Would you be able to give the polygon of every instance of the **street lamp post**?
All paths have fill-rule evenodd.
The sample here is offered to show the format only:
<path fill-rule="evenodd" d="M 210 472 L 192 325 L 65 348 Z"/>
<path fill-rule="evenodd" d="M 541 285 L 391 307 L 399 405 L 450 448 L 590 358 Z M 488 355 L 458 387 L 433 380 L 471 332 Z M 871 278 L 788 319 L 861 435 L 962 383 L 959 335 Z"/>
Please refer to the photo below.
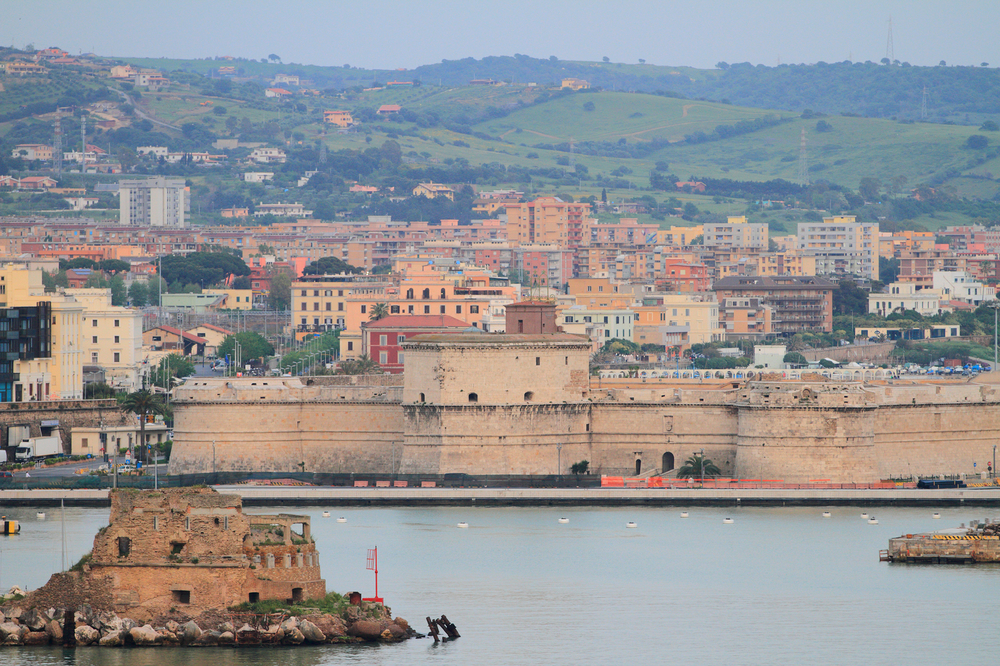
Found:
<path fill-rule="evenodd" d="M 561 466 L 561 456 L 562 442 L 557 443 L 557 474 L 562 475 Z"/>
<path fill-rule="evenodd" d="M 998 352 L 998 338 L 997 334 L 998 328 L 997 326 L 998 322 L 998 310 L 1000 310 L 1000 301 L 993 301 L 987 306 L 994 310 L 994 363 L 992 368 L 993 372 L 997 371 Z"/>
<path fill-rule="evenodd" d="M 701 483 L 704 487 L 705 465 L 705 452 L 703 448 L 701 450 L 700 464 L 701 476 Z"/>

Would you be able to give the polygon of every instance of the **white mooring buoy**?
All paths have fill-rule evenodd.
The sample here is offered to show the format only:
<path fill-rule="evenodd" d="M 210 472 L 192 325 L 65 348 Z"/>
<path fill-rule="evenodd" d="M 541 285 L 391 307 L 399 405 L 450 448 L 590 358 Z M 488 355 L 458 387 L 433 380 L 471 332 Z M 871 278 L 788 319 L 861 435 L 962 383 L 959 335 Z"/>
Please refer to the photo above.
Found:
<path fill-rule="evenodd" d="M 680 515 L 681 518 L 687 518 L 689 517 L 689 513 L 687 511 L 683 511 Z"/>
<path fill-rule="evenodd" d="M 727 518 L 729 517 L 725 518 L 724 517 L 723 523 L 726 524 L 733 524 L 734 522 L 735 521 L 731 518 Z"/>
<path fill-rule="evenodd" d="M 558 521 L 560 524 L 564 524 L 569 523 L 569 519 L 564 517 L 562 517 L 558 519 Z"/>
<path fill-rule="evenodd" d="M 330 512 L 328 511 L 323 511 L 322 513 L 322 517 L 326 518 L 330 517 Z"/>
<path fill-rule="evenodd" d="M 338 517 L 336 520 L 337 523 L 346 523 L 347 521 L 346 517 Z"/>
<path fill-rule="evenodd" d="M 632 529 L 633 528 L 637 528 L 637 523 L 633 521 L 631 521 L 626 524 L 626 528 Z"/>
<path fill-rule="evenodd" d="M 831 512 L 827 511 L 825 511 L 822 513 L 822 517 L 826 518 L 830 518 L 831 516 Z"/>
<path fill-rule="evenodd" d="M 467 522 L 458 522 L 457 525 L 458 528 L 467 529 L 469 526 Z"/>

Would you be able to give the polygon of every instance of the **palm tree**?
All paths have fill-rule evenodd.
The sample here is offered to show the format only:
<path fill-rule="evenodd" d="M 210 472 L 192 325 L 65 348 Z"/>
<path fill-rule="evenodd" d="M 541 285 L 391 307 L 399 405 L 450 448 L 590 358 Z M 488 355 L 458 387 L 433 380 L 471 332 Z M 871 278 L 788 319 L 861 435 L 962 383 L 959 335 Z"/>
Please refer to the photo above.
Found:
<path fill-rule="evenodd" d="M 384 303 L 376 303 L 371 306 L 369 321 L 377 321 L 389 316 L 389 304 L 382 302 Z"/>
<path fill-rule="evenodd" d="M 146 441 L 145 430 L 147 415 L 154 414 L 163 414 L 165 410 L 165 404 L 161 398 L 147 389 L 142 389 L 126 395 L 120 406 L 124 411 L 138 415 L 140 426 L 140 437 L 139 445 L 140 455 L 135 456 L 138 460 L 141 456 L 144 462 L 148 462 L 145 446 Z"/>
<path fill-rule="evenodd" d="M 693 478 L 716 477 L 721 476 L 722 472 L 711 460 L 702 455 L 694 454 L 688 458 L 682 466 L 677 471 L 677 478 Z"/>
<path fill-rule="evenodd" d="M 383 370 L 379 364 L 371 359 L 367 354 L 365 354 L 356 359 L 348 359 L 341 362 L 336 374 L 345 375 L 359 375 L 382 374 Z"/>

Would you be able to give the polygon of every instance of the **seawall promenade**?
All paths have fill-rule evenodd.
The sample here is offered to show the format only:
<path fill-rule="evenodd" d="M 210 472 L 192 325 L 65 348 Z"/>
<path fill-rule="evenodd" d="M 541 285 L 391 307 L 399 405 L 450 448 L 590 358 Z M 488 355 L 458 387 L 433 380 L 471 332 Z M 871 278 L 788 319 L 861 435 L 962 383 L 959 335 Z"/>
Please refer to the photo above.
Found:
<path fill-rule="evenodd" d="M 283 505 L 327 507 L 482 506 L 540 507 L 549 506 L 756 506 L 832 505 L 890 506 L 1000 506 L 1000 487 L 935 490 L 911 489 L 796 489 L 751 488 L 731 489 L 594 488 L 378 488 L 226 485 L 215 487 L 218 492 L 240 494 L 245 506 Z M 68 506 L 109 506 L 108 490 L 37 489 L 33 490 L 0 490 L 0 508 L 20 506 L 58 506 L 62 501 Z"/>

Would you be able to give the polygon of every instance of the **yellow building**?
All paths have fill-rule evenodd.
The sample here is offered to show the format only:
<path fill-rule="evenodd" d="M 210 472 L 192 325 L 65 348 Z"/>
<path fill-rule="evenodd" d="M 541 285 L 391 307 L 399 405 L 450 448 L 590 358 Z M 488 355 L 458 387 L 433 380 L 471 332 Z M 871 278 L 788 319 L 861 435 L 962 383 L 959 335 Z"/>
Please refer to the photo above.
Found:
<path fill-rule="evenodd" d="M 670 326 L 683 326 L 689 329 L 690 344 L 711 342 L 722 340 L 725 332 L 720 325 L 719 310 L 719 304 L 712 296 L 685 294 L 663 294 L 657 295 L 657 299 L 662 299 L 663 313 L 663 321 Z"/>
<path fill-rule="evenodd" d="M 352 115 L 350 111 L 330 110 L 326 110 L 324 113 L 324 123 L 333 124 L 344 129 L 350 127 L 355 123 Z"/>
<path fill-rule="evenodd" d="M 0 402 L 16 402 L 55 399 L 81 399 L 83 393 L 81 336 L 83 305 L 69 296 L 45 293 L 40 271 L 10 264 L 0 267 L 0 307 L 5 310 L 0 325 L 5 337 L 0 342 Z"/>
<path fill-rule="evenodd" d="M 454 201 L 454 190 L 446 185 L 435 183 L 419 183 L 413 190 L 413 196 L 424 196 L 430 199 L 442 196 L 450 200 Z"/>
<path fill-rule="evenodd" d="M 142 310 L 111 305 L 111 290 L 106 288 L 81 288 L 77 289 L 66 289 L 65 293 L 83 306 L 80 347 L 83 353 L 83 363 L 103 368 L 106 383 L 121 390 L 132 392 L 142 387 L 140 368 L 142 361 Z"/>
<path fill-rule="evenodd" d="M 588 81 L 582 79 L 572 78 L 563 78 L 561 84 L 561 88 L 573 90 L 589 89 L 590 85 Z"/>
<path fill-rule="evenodd" d="M 689 245 L 694 238 L 704 235 L 704 229 L 702 225 L 687 227 L 672 226 L 668 229 L 664 229 L 657 231 L 657 245 L 661 245 L 684 246 Z"/>
<path fill-rule="evenodd" d="M 209 288 L 211 289 L 204 289 L 202 293 L 209 294 L 222 295 L 226 296 L 226 302 L 218 309 L 237 310 L 249 310 L 253 308 L 253 289 L 247 289 Z"/>

